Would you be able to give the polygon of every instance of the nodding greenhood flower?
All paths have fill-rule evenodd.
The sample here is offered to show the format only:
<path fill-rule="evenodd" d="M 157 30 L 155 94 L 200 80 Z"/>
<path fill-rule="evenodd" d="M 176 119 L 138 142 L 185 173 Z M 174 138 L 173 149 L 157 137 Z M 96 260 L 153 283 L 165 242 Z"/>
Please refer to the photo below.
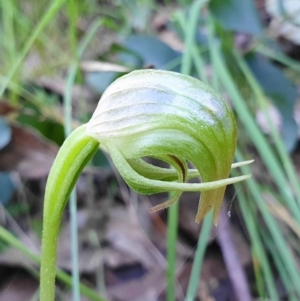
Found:
<path fill-rule="evenodd" d="M 178 200 L 182 191 L 203 191 L 196 219 L 198 223 L 207 212 L 214 208 L 214 219 L 216 223 L 226 185 L 232 183 L 233 179 L 224 181 L 229 175 L 236 147 L 237 131 L 234 115 L 226 103 L 208 86 L 194 78 L 177 73 L 154 70 L 142 70 L 133 72 L 120 78 L 110 85 L 103 95 L 93 116 L 86 126 L 86 133 L 93 137 L 106 148 L 118 170 L 128 185 L 137 192 L 143 194 L 150 194 L 169 191 L 177 192 L 172 199 L 153 208 L 152 212 L 168 207 Z M 192 175 L 187 166 L 187 161 L 191 163 L 196 167 L 197 173 L 192 173 L 201 177 L 203 183 L 216 182 L 209 185 L 185 183 Z M 142 160 L 143 157 L 152 157 L 160 159 L 170 164 L 174 170 L 158 168 L 151 165 Z"/>
<path fill-rule="evenodd" d="M 237 139 L 237 129 L 234 115 L 223 99 L 208 86 L 194 78 L 173 72 L 153 70 L 142 70 L 132 72 L 118 79 L 110 85 L 104 93 L 90 121 L 72 132 L 61 148 L 50 172 L 47 184 L 45 196 L 43 243 L 43 254 L 45 259 L 56 254 L 52 249 L 49 254 L 47 248 L 56 248 L 56 243 L 50 242 L 51 237 L 57 240 L 60 219 L 70 193 L 81 171 L 100 146 L 109 153 L 118 171 L 129 186 L 138 193 L 149 194 L 164 192 L 174 192 L 168 201 L 152 208 L 150 212 L 166 208 L 175 203 L 183 191 L 202 191 L 196 218 L 197 223 L 212 209 L 214 209 L 214 220 L 216 225 L 226 185 L 247 179 L 250 175 L 228 178 L 231 168 L 251 163 L 251 160 L 232 165 Z M 161 168 L 146 162 L 143 157 L 156 158 L 169 164 L 171 168 Z M 188 183 L 188 179 L 201 177 L 201 183 Z M 42 258 L 42 276 L 49 277 L 49 271 L 43 268 L 43 256 Z M 194 165 L 194 169 L 188 168 L 188 162 Z M 46 297 L 46 292 L 43 300 L 54 300 Z"/>

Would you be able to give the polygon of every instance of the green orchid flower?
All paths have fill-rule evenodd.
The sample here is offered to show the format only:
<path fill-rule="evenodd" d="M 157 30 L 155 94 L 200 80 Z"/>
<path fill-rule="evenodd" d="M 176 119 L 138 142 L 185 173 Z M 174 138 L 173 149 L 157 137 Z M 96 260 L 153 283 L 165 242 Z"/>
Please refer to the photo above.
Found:
<path fill-rule="evenodd" d="M 214 221 L 216 225 L 224 194 L 226 185 L 247 179 L 250 175 L 228 178 L 231 169 L 252 162 L 248 161 L 232 164 L 236 147 L 237 129 L 234 115 L 223 99 L 207 85 L 194 78 L 173 72 L 154 70 L 142 70 L 132 72 L 118 79 L 110 85 L 104 93 L 90 121 L 73 131 L 61 148 L 50 172 L 46 188 L 45 198 L 42 249 L 41 280 L 41 301 L 54 301 L 55 268 L 57 241 L 61 217 L 69 196 L 82 170 L 100 146 L 109 153 L 117 169 L 130 188 L 141 194 L 151 194 L 163 192 L 173 192 L 172 197 L 165 202 L 149 210 L 152 212 L 166 208 L 177 202 L 184 191 L 202 191 L 195 222 L 199 222 L 210 210 L 214 209 Z M 145 157 L 156 158 L 169 164 L 170 168 L 157 167 L 146 162 Z M 201 183 L 188 183 L 189 179 L 201 177 Z M 188 167 L 188 163 L 194 165 L 192 169 Z"/>

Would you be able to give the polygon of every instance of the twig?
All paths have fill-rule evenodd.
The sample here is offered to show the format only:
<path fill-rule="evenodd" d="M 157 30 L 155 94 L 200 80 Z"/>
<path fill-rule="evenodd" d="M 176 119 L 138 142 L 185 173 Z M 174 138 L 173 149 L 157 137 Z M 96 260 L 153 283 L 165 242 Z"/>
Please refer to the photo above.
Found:
<path fill-rule="evenodd" d="M 221 249 L 228 273 L 234 289 L 236 296 L 238 300 L 248 301 L 252 301 L 252 299 L 248 285 L 246 276 L 240 261 L 231 237 L 231 233 L 230 224 L 227 216 L 225 210 L 224 205 L 220 212 L 219 219 L 219 224 L 222 225 L 218 230 L 217 238 Z"/>

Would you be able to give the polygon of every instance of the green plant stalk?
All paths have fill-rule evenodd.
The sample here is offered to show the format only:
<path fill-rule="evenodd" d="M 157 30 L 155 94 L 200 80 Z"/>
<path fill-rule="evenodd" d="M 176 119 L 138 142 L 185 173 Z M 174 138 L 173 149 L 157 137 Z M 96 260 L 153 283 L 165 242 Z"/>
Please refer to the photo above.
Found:
<path fill-rule="evenodd" d="M 0 227 L 0 239 L 4 242 L 20 251 L 21 252 L 29 258 L 29 259 L 38 264 L 40 264 L 41 260 L 39 256 L 35 254 L 17 238 L 13 235 L 7 230 L 1 226 Z M 83 284 L 80 284 L 80 289 L 82 294 L 89 298 L 90 300 L 97 301 L 106 301 L 106 300 L 98 296 L 94 291 Z M 69 286 L 73 285 L 72 284 L 72 280 L 70 276 L 66 273 L 62 271 L 58 268 L 56 271 L 56 278 L 64 283 Z"/>
<path fill-rule="evenodd" d="M 90 160 L 99 148 L 99 142 L 93 138 L 86 135 L 86 126 L 84 125 L 75 130 L 68 137 L 60 149 L 49 175 L 45 194 L 44 217 L 44 223 L 42 239 L 41 275 L 40 288 L 40 301 L 53 301 L 55 294 L 56 253 L 59 230 L 61 218 L 64 209 L 71 192 L 83 168 Z M 68 153 L 72 149 L 72 156 L 65 157 L 65 153 Z"/>
<path fill-rule="evenodd" d="M 196 295 L 200 277 L 202 266 L 207 244 L 212 226 L 213 224 L 213 215 L 210 213 L 204 220 L 202 224 L 201 230 L 199 234 L 199 238 L 198 241 L 192 269 L 189 282 L 186 296 L 185 301 L 191 301 L 195 300 Z"/>
<path fill-rule="evenodd" d="M 176 300 L 176 284 L 177 280 L 176 273 L 176 263 L 177 245 L 178 227 L 178 223 L 179 205 L 178 200 L 170 209 L 168 213 L 167 228 L 168 226 L 167 237 L 167 276 L 166 274 L 167 282 L 167 301 L 171 301 Z M 178 181 L 184 182 L 187 177 L 187 170 L 188 169 L 184 170 L 177 164 L 176 168 L 175 168 L 178 174 Z M 178 193 L 169 193 L 169 199 L 171 200 L 178 197 Z M 170 160 L 169 164 L 172 169 L 172 164 L 176 166 L 176 161 Z M 182 165 L 187 167 L 183 161 Z"/>
<path fill-rule="evenodd" d="M 167 233 L 167 264 L 168 262 L 167 270 L 167 301 L 172 301 L 176 300 L 176 283 L 177 279 L 176 274 L 176 256 L 177 252 L 176 244 L 177 246 L 178 223 L 179 201 L 169 208 L 168 213 L 168 219 L 167 224 L 168 228 Z"/>
<path fill-rule="evenodd" d="M 40 301 L 53 301 L 55 292 L 55 272 L 56 252 L 59 228 L 61 217 L 69 196 L 83 168 L 96 152 L 99 146 L 99 141 L 86 134 L 86 125 L 83 125 L 72 132 L 65 141 L 58 154 L 50 172 L 48 179 L 45 196 L 42 244 Z M 174 191 L 205 191 L 219 188 L 235 182 L 247 179 L 249 175 L 238 177 L 231 179 L 224 179 L 207 183 L 196 184 L 156 181 L 152 180 L 145 182 L 147 189 L 154 183 L 162 185 L 163 189 Z M 123 159 L 116 151 L 109 143 L 106 146 L 113 158 L 114 163 L 118 166 L 122 165 L 123 170 L 119 169 L 120 173 L 125 179 L 132 171 L 128 170 Z M 142 177 L 144 182 L 147 178 Z M 138 183 L 143 186 L 143 182 Z"/>

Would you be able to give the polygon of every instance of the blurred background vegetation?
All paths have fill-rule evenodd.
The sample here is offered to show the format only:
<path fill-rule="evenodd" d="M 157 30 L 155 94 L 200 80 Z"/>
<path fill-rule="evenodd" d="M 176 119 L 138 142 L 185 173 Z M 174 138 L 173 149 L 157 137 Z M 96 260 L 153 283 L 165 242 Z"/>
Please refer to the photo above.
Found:
<path fill-rule="evenodd" d="M 171 70 L 191 75 L 209 84 L 223 96 L 235 113 L 239 128 L 237 161 L 254 158 L 251 168 L 245 167 L 234 174 L 252 172 L 252 179 L 234 187 L 228 187 L 218 227 L 213 227 L 209 215 L 201 226 L 194 223 L 198 198 L 197 194 L 185 194 L 180 201 L 177 244 L 173 246 L 176 253 L 176 265 L 165 276 L 168 265 L 166 258 L 167 210 L 149 216 L 147 209 L 166 199 L 166 195 L 149 197 L 139 196 L 129 190 L 114 169 L 105 153 L 99 150 L 92 163 L 86 168 L 77 185 L 78 205 L 77 225 L 79 240 L 79 255 L 78 268 L 82 289 L 82 300 L 114 300 L 213 300 L 220 301 L 243 300 L 300 300 L 300 191 L 299 178 L 300 160 L 299 150 L 300 25 L 300 2 L 296 0 L 226 0 L 194 1 L 116 0 L 112 1 L 90 0 L 23 0 L 0 0 L 0 256 L 0 300 L 38 300 L 38 258 L 41 233 L 43 198 L 46 178 L 58 149 L 71 129 L 89 120 L 103 91 L 116 78 L 134 69 L 149 68 Z M 70 247 L 69 210 L 65 211 L 58 252 L 58 266 L 69 273 L 71 269 L 71 253 L 75 251 Z M 65 274 L 60 274 L 57 289 L 57 300 L 80 300 L 70 296 L 70 279 Z"/>

